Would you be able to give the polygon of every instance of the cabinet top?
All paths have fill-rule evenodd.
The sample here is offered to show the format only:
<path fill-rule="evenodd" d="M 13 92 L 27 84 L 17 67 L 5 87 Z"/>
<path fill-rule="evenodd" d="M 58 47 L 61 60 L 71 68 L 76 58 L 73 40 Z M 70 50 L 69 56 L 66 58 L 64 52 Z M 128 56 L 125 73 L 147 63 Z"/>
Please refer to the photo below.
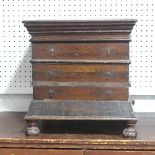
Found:
<path fill-rule="evenodd" d="M 100 25 L 105 24 L 110 24 L 123 23 L 121 24 L 126 23 L 126 24 L 129 23 L 134 23 L 138 21 L 135 19 L 106 19 L 104 20 L 24 20 L 23 23 L 28 24 L 84 24 L 82 25 L 89 24 L 102 24 Z"/>
<path fill-rule="evenodd" d="M 24 25 L 27 29 L 29 33 L 32 37 L 30 40 L 32 42 L 87 42 L 91 41 L 95 42 L 112 41 L 130 41 L 129 33 L 130 34 L 132 30 L 132 29 L 135 24 L 137 20 L 135 19 L 118 19 L 112 20 L 108 19 L 110 20 L 27 20 L 23 21 Z"/>
<path fill-rule="evenodd" d="M 110 20 L 27 20 L 23 21 L 25 27 L 26 27 L 30 34 L 33 33 L 37 33 L 43 31 L 50 31 L 57 32 L 55 31 L 65 32 L 63 31 L 72 32 L 78 31 L 87 32 L 96 32 L 100 33 L 105 32 L 119 32 L 120 30 L 124 32 L 131 32 L 131 31 L 137 20 L 135 19 L 118 19 L 112 20 L 108 19 Z"/>

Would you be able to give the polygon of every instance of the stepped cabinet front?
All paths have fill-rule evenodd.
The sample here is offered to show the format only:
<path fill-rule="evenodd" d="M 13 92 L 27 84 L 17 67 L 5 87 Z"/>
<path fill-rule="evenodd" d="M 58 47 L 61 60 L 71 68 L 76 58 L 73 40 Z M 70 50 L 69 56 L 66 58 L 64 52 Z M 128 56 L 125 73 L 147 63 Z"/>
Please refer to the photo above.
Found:
<path fill-rule="evenodd" d="M 133 126 L 137 121 L 132 108 L 132 102 L 129 98 L 129 63 L 130 65 L 129 50 L 130 34 L 136 22 L 134 19 L 127 19 L 125 20 L 114 20 L 70 21 L 37 21 L 23 21 L 24 25 L 31 36 L 30 42 L 32 43 L 32 67 L 33 101 L 32 101 L 28 112 L 25 117 L 28 124 L 26 131 L 26 135 L 39 135 L 40 131 L 36 124 L 37 120 L 72 120 L 76 121 L 80 120 L 103 121 L 112 121 L 125 122 L 126 126 L 122 133 L 123 137 L 136 137 L 137 133 Z"/>

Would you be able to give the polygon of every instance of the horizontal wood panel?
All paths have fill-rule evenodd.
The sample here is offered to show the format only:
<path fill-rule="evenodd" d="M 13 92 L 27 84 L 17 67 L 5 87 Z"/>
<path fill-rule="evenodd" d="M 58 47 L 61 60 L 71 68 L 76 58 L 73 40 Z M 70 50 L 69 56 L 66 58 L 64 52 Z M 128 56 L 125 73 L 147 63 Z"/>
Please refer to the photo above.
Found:
<path fill-rule="evenodd" d="M 44 100 L 33 100 L 29 108 L 29 112 L 27 114 L 24 118 L 26 120 L 54 120 L 72 120 L 76 121 L 81 120 L 85 121 L 88 120 L 93 121 L 91 120 L 114 121 L 135 121 L 137 120 L 134 116 L 132 112 L 132 108 L 130 102 L 126 101 L 100 101 L 72 100 L 57 100 L 48 99 Z M 87 132 L 88 134 L 89 132 L 89 128 Z"/>
<path fill-rule="evenodd" d="M 154 155 L 155 153 L 155 151 L 114 151 L 110 150 L 112 151 L 100 150 L 89 150 L 89 152 L 88 150 L 86 154 L 89 155 Z"/>
<path fill-rule="evenodd" d="M 36 81 L 52 81 L 71 82 L 77 81 L 82 82 L 124 82 L 128 82 L 128 72 L 129 70 L 128 65 L 122 64 L 114 65 L 116 64 L 104 64 L 106 65 L 98 64 L 84 64 L 86 65 L 80 64 L 71 64 L 73 65 L 67 64 L 34 64 L 32 65 L 33 71 L 33 80 Z"/>
<path fill-rule="evenodd" d="M 84 59 L 86 60 L 82 59 L 78 59 L 74 60 L 68 59 L 31 59 L 30 62 L 33 63 L 48 63 L 63 64 L 129 64 L 132 62 L 129 60 L 92 60 Z"/>
<path fill-rule="evenodd" d="M 60 150 L 56 149 L 16 149 L 18 148 L 12 149 L 0 148 L 0 154 L 3 155 L 83 155 L 82 151 L 80 150 L 68 150 L 60 149 L 62 150 L 58 149 Z"/>
<path fill-rule="evenodd" d="M 45 33 L 45 31 L 41 33 L 41 31 L 39 31 L 39 33 L 37 35 L 33 34 L 30 40 L 32 43 L 93 43 L 91 42 L 97 43 L 102 42 L 111 43 L 109 42 L 117 43 L 121 43 L 119 42 L 125 43 L 123 42 L 129 43 L 131 40 L 129 35 L 131 31 L 125 30 L 123 31 L 125 32 L 124 34 L 122 30 L 121 33 L 119 29 L 119 32 L 118 32 L 114 30 L 113 32 L 108 30 L 104 31 L 105 30 L 98 32 L 94 30 L 90 31 L 92 32 L 88 31 L 83 31 L 79 32 L 79 31 L 70 32 L 70 34 L 69 35 L 67 31 L 55 31 L 51 32 L 47 31 Z M 41 35 L 38 35 L 39 34 Z M 50 34 L 52 35 L 49 35 Z"/>
<path fill-rule="evenodd" d="M 123 19 L 111 20 L 107 19 L 109 20 L 27 20 L 21 21 L 25 24 L 24 25 L 28 30 L 31 34 L 41 33 L 42 32 L 46 32 L 53 33 L 58 31 L 62 32 L 62 33 L 67 31 L 69 34 L 69 32 L 71 33 L 75 32 L 80 33 L 96 31 L 101 34 L 103 30 L 107 30 L 104 32 L 131 32 L 132 28 L 135 24 L 138 21 L 135 19 Z"/>
<path fill-rule="evenodd" d="M 78 87 L 72 86 L 74 87 L 68 86 L 55 86 L 51 87 L 45 86 L 37 86 L 33 88 L 33 99 L 37 100 L 48 99 L 58 99 L 79 100 L 128 100 L 128 88 L 122 87 L 96 87 L 84 86 Z"/>
<path fill-rule="evenodd" d="M 129 52 L 129 47 L 128 43 L 44 43 L 42 44 L 38 43 L 34 44 L 36 43 L 32 44 L 32 58 L 35 59 L 69 59 L 74 60 L 78 59 L 97 60 L 107 60 L 109 59 L 116 60 L 118 59 L 123 60 L 123 59 L 127 60 L 129 57 L 128 50 Z"/>

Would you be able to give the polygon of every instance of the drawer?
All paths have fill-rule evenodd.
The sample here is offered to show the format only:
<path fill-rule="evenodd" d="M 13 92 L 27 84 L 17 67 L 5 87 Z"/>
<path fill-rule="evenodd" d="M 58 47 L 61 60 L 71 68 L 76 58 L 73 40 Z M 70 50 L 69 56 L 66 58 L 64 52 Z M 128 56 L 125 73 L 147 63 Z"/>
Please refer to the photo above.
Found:
<path fill-rule="evenodd" d="M 129 68 L 127 64 L 102 64 L 71 64 L 73 65 L 67 64 L 39 64 L 37 63 L 32 65 L 33 71 L 33 80 L 38 81 L 49 81 L 72 82 L 78 81 L 81 82 L 124 82 L 128 82 L 128 76 Z"/>
<path fill-rule="evenodd" d="M 91 86 L 78 86 L 78 82 L 76 86 L 75 85 L 75 84 L 72 86 L 68 84 L 70 86 L 34 86 L 33 91 L 33 99 L 38 100 L 47 99 L 72 100 L 111 100 L 128 100 L 128 88 L 126 87 L 107 87 L 97 86 L 99 87 Z"/>
<path fill-rule="evenodd" d="M 72 60 L 76 60 L 80 59 L 87 60 L 119 60 L 128 60 L 129 56 L 128 50 L 129 52 L 129 47 L 128 43 L 42 43 L 44 44 L 37 43 L 33 43 L 32 46 L 32 58 L 35 59 L 53 59 Z"/>
<path fill-rule="evenodd" d="M 86 154 L 89 155 L 154 155 L 155 153 L 155 151 L 114 151 L 110 150 L 112 151 L 100 150 L 89 150 L 89 152 L 88 150 Z"/>
<path fill-rule="evenodd" d="M 72 150 L 60 149 L 62 150 L 54 149 L 18 149 L 14 148 L 16 149 L 0 148 L 0 151 L 1 155 L 83 155 L 83 151 L 81 150 Z"/>

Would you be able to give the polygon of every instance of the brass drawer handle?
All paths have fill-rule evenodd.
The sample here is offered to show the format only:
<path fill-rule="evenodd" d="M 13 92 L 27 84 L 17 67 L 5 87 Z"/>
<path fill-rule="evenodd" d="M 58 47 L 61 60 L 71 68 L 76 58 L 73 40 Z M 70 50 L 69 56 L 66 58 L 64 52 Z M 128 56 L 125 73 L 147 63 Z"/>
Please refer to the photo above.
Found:
<path fill-rule="evenodd" d="M 51 88 L 48 92 L 49 99 L 50 98 L 52 98 L 54 92 Z"/>
<path fill-rule="evenodd" d="M 106 48 L 107 56 L 108 57 L 111 55 L 112 51 L 112 49 L 108 47 Z"/>

